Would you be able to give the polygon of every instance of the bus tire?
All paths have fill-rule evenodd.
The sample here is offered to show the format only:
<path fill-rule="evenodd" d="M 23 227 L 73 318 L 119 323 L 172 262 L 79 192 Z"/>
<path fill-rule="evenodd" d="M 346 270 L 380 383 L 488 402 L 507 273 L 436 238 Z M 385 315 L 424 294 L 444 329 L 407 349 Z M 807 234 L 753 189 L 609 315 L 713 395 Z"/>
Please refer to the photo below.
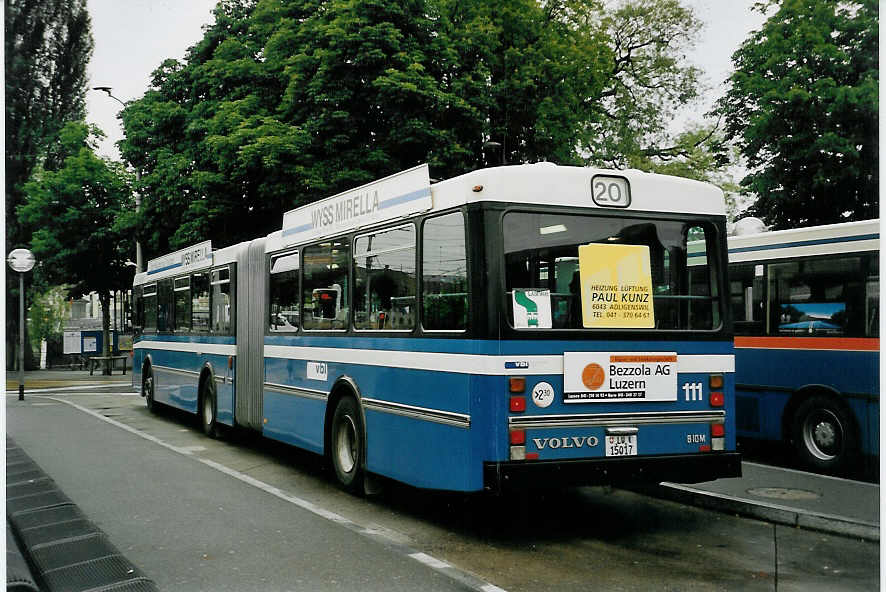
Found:
<path fill-rule="evenodd" d="M 217 418 L 217 398 L 215 384 L 212 375 L 205 377 L 200 389 L 199 406 L 198 412 L 203 433 L 211 438 L 216 438 L 219 433 Z"/>
<path fill-rule="evenodd" d="M 351 396 L 345 396 L 338 401 L 331 424 L 330 455 L 336 478 L 341 487 L 352 493 L 358 493 L 362 490 L 363 476 L 363 466 L 365 454 L 364 447 L 365 438 L 362 417 L 355 399 Z"/>
<path fill-rule="evenodd" d="M 154 398 L 154 390 L 155 386 L 154 379 L 151 367 L 147 365 L 142 374 L 142 388 L 141 395 L 144 397 L 148 411 L 153 413 L 157 411 L 157 405 Z"/>
<path fill-rule="evenodd" d="M 843 473 L 851 468 L 855 459 L 857 447 L 857 439 L 852 419 L 847 411 L 830 397 L 819 395 L 813 395 L 801 403 L 794 414 L 791 433 L 796 454 L 801 464 L 814 471 L 830 473 Z"/>

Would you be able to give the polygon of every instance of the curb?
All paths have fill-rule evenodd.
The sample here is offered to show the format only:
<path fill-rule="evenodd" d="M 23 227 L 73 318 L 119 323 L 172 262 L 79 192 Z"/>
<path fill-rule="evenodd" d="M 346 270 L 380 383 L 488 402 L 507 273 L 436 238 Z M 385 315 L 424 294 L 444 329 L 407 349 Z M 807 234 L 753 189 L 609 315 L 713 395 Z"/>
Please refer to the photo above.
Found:
<path fill-rule="evenodd" d="M 668 500 L 726 513 L 732 513 L 772 523 L 795 527 L 874 542 L 880 542 L 880 528 L 879 524 L 851 519 L 844 517 L 805 511 L 790 507 L 751 501 L 723 494 L 717 494 L 673 483 L 663 483 L 656 485 L 630 488 L 640 493 Z"/>
<path fill-rule="evenodd" d="M 16 545 L 12 557 L 7 550 L 7 560 L 14 560 L 9 566 L 18 568 L 7 572 L 7 587 L 11 590 L 32 590 L 78 592 L 118 591 L 137 592 L 158 592 L 156 585 L 137 567 L 122 555 L 98 526 L 82 513 L 78 507 L 61 491 L 57 484 L 7 435 L 6 460 L 6 488 L 7 544 L 11 541 Z"/>

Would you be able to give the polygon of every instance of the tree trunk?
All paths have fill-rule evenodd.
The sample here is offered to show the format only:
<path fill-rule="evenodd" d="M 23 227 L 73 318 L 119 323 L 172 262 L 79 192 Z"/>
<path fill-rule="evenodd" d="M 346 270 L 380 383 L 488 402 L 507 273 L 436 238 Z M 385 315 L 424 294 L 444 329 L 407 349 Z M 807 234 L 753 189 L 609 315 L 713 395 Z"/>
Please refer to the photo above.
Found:
<path fill-rule="evenodd" d="M 106 358 L 111 355 L 110 315 L 110 293 L 106 290 L 99 291 L 99 298 L 102 311 L 102 323 L 103 339 L 102 356 Z M 103 375 L 111 375 L 111 364 L 110 360 L 106 360 L 103 366 Z"/>

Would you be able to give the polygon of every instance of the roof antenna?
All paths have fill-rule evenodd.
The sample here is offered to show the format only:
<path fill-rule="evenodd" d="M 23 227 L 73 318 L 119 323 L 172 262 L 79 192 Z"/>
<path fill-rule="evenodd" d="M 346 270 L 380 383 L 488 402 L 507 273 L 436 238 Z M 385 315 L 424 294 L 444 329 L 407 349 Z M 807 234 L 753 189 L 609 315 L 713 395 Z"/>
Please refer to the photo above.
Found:
<path fill-rule="evenodd" d="M 491 140 L 485 142 L 482 147 L 484 163 L 488 166 L 501 166 L 504 162 L 504 157 L 501 143 Z"/>

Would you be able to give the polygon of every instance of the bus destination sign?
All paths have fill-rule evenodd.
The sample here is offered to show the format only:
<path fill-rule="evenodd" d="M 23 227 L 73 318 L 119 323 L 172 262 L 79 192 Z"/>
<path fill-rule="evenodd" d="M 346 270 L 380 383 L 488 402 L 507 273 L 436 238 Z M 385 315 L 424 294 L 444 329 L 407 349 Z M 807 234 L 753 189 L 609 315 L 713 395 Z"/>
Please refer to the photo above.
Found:
<path fill-rule="evenodd" d="M 165 271 L 173 270 L 177 273 L 202 269 L 210 267 L 212 263 L 212 250 L 211 241 L 206 241 L 149 261 L 147 267 L 147 274 L 152 275 L 161 273 Z"/>
<path fill-rule="evenodd" d="M 284 213 L 282 233 L 284 243 L 288 245 L 349 230 L 384 220 L 397 218 L 427 210 L 432 207 L 428 164 L 424 164 L 362 186 Z"/>

